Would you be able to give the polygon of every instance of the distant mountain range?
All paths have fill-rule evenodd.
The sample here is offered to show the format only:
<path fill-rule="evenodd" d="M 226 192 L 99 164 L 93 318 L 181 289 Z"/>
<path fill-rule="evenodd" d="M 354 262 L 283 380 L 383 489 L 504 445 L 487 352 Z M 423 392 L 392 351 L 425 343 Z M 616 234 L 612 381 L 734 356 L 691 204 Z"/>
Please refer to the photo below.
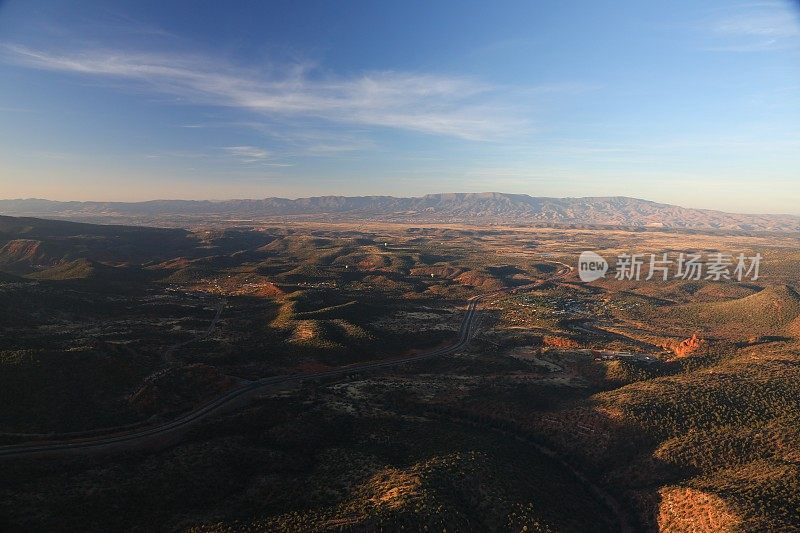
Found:
<path fill-rule="evenodd" d="M 162 200 L 142 202 L 61 202 L 37 199 L 0 200 L 0 215 L 31 216 L 93 222 L 141 224 L 173 224 L 221 220 L 236 221 L 265 221 L 290 218 L 300 220 L 358 220 L 400 222 L 557 225 L 582 225 L 736 230 L 741 231 L 800 231 L 800 217 L 788 215 L 735 214 L 703 209 L 692 209 L 627 197 L 554 198 L 492 192 L 488 193 L 448 193 L 402 198 L 387 196 L 366 196 L 360 197 L 326 196 L 296 199 L 275 198 L 215 201 Z"/>

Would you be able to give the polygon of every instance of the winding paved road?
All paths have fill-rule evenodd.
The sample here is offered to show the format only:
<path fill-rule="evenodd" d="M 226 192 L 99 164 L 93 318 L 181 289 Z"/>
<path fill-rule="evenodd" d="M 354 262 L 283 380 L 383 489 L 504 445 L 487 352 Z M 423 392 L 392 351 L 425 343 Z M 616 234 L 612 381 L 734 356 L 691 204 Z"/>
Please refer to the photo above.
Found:
<path fill-rule="evenodd" d="M 113 452 L 140 449 L 148 446 L 173 442 L 200 421 L 212 415 L 237 406 L 256 394 L 270 387 L 316 379 L 333 377 L 392 367 L 453 353 L 467 345 L 473 333 L 477 305 L 481 299 L 493 296 L 500 292 L 515 292 L 526 287 L 514 287 L 470 298 L 455 342 L 447 346 L 403 358 L 349 365 L 326 371 L 275 376 L 248 383 L 172 420 L 156 425 L 64 440 L 0 446 L 0 459 L 44 457 L 97 451 L 102 452 Z M 166 363 L 173 362 L 172 352 L 179 347 L 208 336 L 217 324 L 225 304 L 223 299 L 208 330 L 197 337 L 170 347 L 165 354 Z M 551 277 L 531 285 L 535 286 L 549 280 L 566 276 L 574 269 L 570 266 L 557 261 L 547 261 L 561 266 Z"/>
<path fill-rule="evenodd" d="M 516 292 L 524 287 L 516 287 L 470 298 L 455 342 L 447 346 L 403 358 L 350 365 L 319 372 L 294 374 L 270 377 L 246 384 L 192 411 L 170 421 L 154 426 L 99 436 L 73 439 L 67 441 L 0 446 L 0 459 L 23 459 L 89 453 L 93 451 L 104 452 L 114 452 L 139 449 L 158 443 L 173 442 L 200 421 L 212 415 L 237 406 L 259 392 L 270 387 L 309 380 L 332 377 L 397 366 L 457 352 L 468 344 L 474 332 L 476 309 L 481 299 L 494 296 L 499 292 Z M 565 467 L 591 490 L 613 513 L 621 531 L 626 533 L 633 530 L 628 514 L 613 496 L 592 481 L 581 471 L 561 457 L 557 452 L 539 443 L 534 443 L 537 450 L 557 461 Z M 550 260 L 562 267 L 548 280 L 564 277 L 573 271 L 571 266 Z M 224 307 L 224 301 L 219 307 L 216 315 L 204 337 L 212 331 Z M 196 338 L 180 345 L 197 340 Z"/>
<path fill-rule="evenodd" d="M 161 442 L 170 442 L 201 420 L 209 416 L 234 406 L 269 387 L 316 379 L 340 376 L 396 366 L 453 353 L 467 345 L 472 335 L 477 305 L 482 296 L 475 296 L 469 300 L 456 341 L 450 345 L 411 356 L 395 359 L 343 366 L 335 369 L 318 372 L 293 374 L 264 378 L 235 389 L 192 411 L 170 421 L 154 426 L 134 430 L 94 437 L 55 442 L 4 446 L 0 447 L 0 459 L 49 456 L 94 451 L 104 451 L 108 452 L 135 449 Z"/>

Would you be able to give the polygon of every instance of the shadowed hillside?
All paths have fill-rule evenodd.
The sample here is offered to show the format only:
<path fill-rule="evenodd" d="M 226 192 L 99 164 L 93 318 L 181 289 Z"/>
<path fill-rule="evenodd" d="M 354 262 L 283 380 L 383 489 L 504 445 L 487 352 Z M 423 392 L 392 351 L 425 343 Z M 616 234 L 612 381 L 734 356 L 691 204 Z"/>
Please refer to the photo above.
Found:
<path fill-rule="evenodd" d="M 117 226 L 108 226 L 60 221 L 0 216 L 0 270 L 21 274 L 33 272 L 37 270 L 82 259 L 91 261 L 121 263 L 145 263 L 159 257 L 172 258 L 180 254 L 191 254 L 197 243 L 186 230 Z"/>

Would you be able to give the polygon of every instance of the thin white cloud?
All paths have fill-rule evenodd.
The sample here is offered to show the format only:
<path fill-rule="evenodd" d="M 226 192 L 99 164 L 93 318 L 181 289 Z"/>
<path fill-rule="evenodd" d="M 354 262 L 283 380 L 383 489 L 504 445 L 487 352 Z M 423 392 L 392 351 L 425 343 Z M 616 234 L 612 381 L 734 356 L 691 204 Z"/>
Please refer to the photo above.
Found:
<path fill-rule="evenodd" d="M 775 38 L 800 36 L 800 28 L 797 18 L 790 13 L 779 12 L 771 13 L 748 13 L 731 17 L 718 21 L 713 28 L 716 33 L 731 35 L 742 35 Z"/>
<path fill-rule="evenodd" d="M 204 57 L 126 52 L 98 49 L 75 52 L 55 52 L 8 44 L 3 47 L 7 59 L 33 68 L 134 81 L 151 90 L 175 96 L 192 103 L 232 107 L 271 117 L 295 117 L 319 119 L 335 123 L 389 128 L 475 140 L 489 140 L 519 133 L 528 127 L 518 110 L 509 110 L 493 103 L 499 89 L 470 79 L 451 76 L 390 71 L 370 72 L 348 78 L 320 78 L 313 75 L 312 65 L 300 64 L 281 69 L 244 69 L 223 61 Z"/>
<path fill-rule="evenodd" d="M 269 159 L 270 155 L 266 150 L 253 146 L 231 146 L 222 148 L 231 155 L 245 162 L 260 162 Z"/>
<path fill-rule="evenodd" d="M 758 52 L 800 47 L 800 15 L 791 9 L 789 1 L 784 3 L 768 3 L 734 6 L 725 14 L 719 15 L 707 24 L 713 41 L 706 49 L 713 51 L 730 52 Z"/>
<path fill-rule="evenodd" d="M 343 128 L 322 128 L 307 124 L 307 120 L 296 124 L 286 122 L 277 126 L 274 122 L 256 121 L 206 124 L 205 127 L 242 127 L 254 130 L 265 136 L 270 137 L 273 145 L 280 145 L 281 153 L 288 156 L 319 156 L 328 157 L 353 152 L 381 150 L 380 145 L 365 132 L 363 128 L 343 130 Z"/>
<path fill-rule="evenodd" d="M 227 153 L 243 163 L 258 163 L 265 166 L 282 167 L 290 167 L 294 164 L 283 162 L 275 161 L 272 154 L 268 151 L 258 147 L 257 146 L 232 146 L 223 148 Z"/>
<path fill-rule="evenodd" d="M 213 148 L 200 151 L 172 150 L 162 151 L 155 153 L 144 154 L 142 157 L 146 159 L 172 159 L 195 160 L 204 160 L 209 164 L 216 165 L 228 162 L 232 159 L 240 163 L 252 164 L 257 162 L 258 166 L 279 167 L 290 167 L 294 164 L 275 158 L 271 152 L 255 146 L 242 145 Z"/>

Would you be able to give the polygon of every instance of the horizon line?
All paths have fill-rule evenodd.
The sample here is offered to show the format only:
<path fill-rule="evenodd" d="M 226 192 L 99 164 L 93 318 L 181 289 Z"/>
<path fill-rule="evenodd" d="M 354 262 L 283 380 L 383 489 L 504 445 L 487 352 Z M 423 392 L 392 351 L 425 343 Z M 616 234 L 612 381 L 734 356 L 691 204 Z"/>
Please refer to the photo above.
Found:
<path fill-rule="evenodd" d="M 0 198 L 0 202 L 8 202 L 39 201 L 55 203 L 138 204 L 161 202 L 198 202 L 219 203 L 241 201 L 257 201 L 271 199 L 293 201 L 305 200 L 319 198 L 380 198 L 403 199 L 420 199 L 432 196 L 455 195 L 492 195 L 519 196 L 531 198 L 556 200 L 617 199 L 627 199 L 690 210 L 711 212 L 734 215 L 759 216 L 791 217 L 800 219 L 800 214 L 784 213 L 747 212 L 727 211 L 718 209 L 694 207 L 686 207 L 681 205 L 661 202 L 644 198 L 621 195 L 595 196 L 536 196 L 525 193 L 509 193 L 497 191 L 482 191 L 480 192 L 443 192 L 418 195 L 400 196 L 375 194 L 365 195 L 333 195 L 299 196 L 295 197 L 269 196 L 254 198 L 195 199 L 169 198 L 156 198 L 145 200 L 54 200 L 46 198 L 33 197 L 23 198 Z"/>

